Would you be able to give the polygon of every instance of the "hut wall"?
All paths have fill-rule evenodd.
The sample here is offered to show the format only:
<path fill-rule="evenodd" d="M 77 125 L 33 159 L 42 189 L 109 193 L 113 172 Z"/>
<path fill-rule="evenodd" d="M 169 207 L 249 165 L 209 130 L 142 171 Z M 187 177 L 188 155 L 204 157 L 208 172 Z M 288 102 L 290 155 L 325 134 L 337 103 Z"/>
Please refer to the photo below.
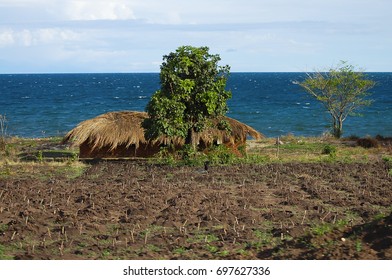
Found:
<path fill-rule="evenodd" d="M 99 148 L 93 149 L 93 145 L 86 141 L 80 145 L 80 149 L 79 158 L 117 158 L 126 157 L 124 158 L 133 157 L 151 157 L 155 155 L 160 149 L 159 145 L 140 144 L 136 150 L 136 145 L 131 145 L 128 147 L 125 145 L 120 145 L 115 149 L 111 150 L 110 146 L 106 146 Z"/>

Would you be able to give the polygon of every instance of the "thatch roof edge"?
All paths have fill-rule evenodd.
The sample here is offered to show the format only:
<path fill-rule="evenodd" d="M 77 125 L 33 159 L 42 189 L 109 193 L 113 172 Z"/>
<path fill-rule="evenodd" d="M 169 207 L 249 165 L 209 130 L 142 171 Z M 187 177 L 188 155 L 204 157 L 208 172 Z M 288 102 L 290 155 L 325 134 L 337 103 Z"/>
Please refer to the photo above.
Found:
<path fill-rule="evenodd" d="M 124 111 L 118 112 L 111 112 L 103 114 L 91 119 L 83 121 L 65 135 L 63 142 L 72 142 L 72 146 L 79 146 L 87 141 L 91 145 L 93 149 L 109 146 L 112 151 L 121 145 L 126 145 L 126 147 L 133 145 L 137 147 L 141 144 L 162 144 L 166 145 L 171 144 L 182 146 L 186 141 L 180 137 L 173 138 L 162 136 L 156 139 L 149 140 L 145 138 L 145 132 L 142 123 L 148 116 L 147 112 Z M 203 141 L 207 145 L 214 143 L 215 141 L 219 143 L 229 143 L 234 144 L 240 142 L 245 142 L 248 135 L 257 140 L 264 137 L 263 135 L 251 127 L 232 118 L 224 117 L 223 119 L 227 121 L 231 127 L 231 131 L 222 130 L 211 128 L 207 129 L 202 132 L 195 135 L 197 142 Z"/>

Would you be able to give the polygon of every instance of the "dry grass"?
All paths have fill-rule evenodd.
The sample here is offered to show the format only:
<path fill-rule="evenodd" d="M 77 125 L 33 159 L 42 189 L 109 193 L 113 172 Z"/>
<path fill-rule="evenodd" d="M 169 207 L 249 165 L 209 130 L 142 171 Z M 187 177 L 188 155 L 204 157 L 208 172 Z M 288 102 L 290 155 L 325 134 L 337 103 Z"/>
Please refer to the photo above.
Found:
<path fill-rule="evenodd" d="M 79 176 L 87 166 L 81 162 L 78 161 L 77 150 L 66 147 L 59 144 L 61 140 L 60 138 L 51 138 L 33 139 L 13 137 L 8 139 L 5 149 L 5 153 L 0 156 L 0 179 L 11 178 L 39 178 L 43 179 L 52 177 L 54 175 L 63 175 L 68 178 L 73 178 Z"/>
<path fill-rule="evenodd" d="M 277 146 L 275 138 L 267 138 L 257 141 L 247 141 L 247 151 L 248 155 L 263 155 L 270 162 L 355 162 L 366 162 L 370 160 L 380 159 L 384 156 L 392 156 L 390 145 L 380 145 L 374 148 L 366 148 L 359 146 L 355 141 L 345 140 L 338 140 L 334 138 L 322 137 L 295 137 L 290 135 L 279 138 L 283 142 Z M 333 153 L 324 153 L 326 147 L 332 147 Z"/>
<path fill-rule="evenodd" d="M 0 160 L 0 179 L 13 178 L 20 178 L 18 179 L 28 178 L 44 180 L 52 178 L 54 175 L 57 176 L 72 179 L 77 177 L 81 175 L 87 167 L 87 165 L 83 163 L 78 161 L 72 162 L 28 162 L 12 161 L 8 161 Z"/>

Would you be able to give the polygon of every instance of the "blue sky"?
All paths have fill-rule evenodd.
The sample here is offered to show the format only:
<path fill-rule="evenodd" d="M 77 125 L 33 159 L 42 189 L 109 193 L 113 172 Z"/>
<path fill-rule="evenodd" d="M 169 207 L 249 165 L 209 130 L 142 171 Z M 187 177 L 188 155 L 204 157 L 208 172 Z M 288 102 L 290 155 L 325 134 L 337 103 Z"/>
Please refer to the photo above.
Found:
<path fill-rule="evenodd" d="M 0 73 L 137 72 L 159 72 L 162 56 L 182 45 L 210 46 L 210 52 L 221 56 L 221 63 L 231 65 L 231 72 L 242 72 L 309 71 L 331 67 L 344 60 L 367 71 L 392 71 L 392 1 L 387 0 L 204 0 L 0 0 Z"/>

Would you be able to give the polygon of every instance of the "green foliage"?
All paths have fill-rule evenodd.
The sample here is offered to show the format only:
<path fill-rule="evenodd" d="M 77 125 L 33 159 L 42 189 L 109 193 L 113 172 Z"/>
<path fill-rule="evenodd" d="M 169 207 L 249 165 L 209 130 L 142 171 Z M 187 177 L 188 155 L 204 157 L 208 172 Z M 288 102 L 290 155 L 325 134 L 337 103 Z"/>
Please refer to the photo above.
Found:
<path fill-rule="evenodd" d="M 219 146 L 214 146 L 209 149 L 207 157 L 211 164 L 231 164 L 235 162 L 238 159 L 236 155 L 228 148 L 224 145 L 217 145 Z"/>
<path fill-rule="evenodd" d="M 189 144 L 185 144 L 179 152 L 180 156 L 180 159 L 183 160 L 186 165 L 196 165 L 194 164 L 200 161 L 199 158 L 200 156 L 196 149 L 195 149 L 190 145 Z"/>
<path fill-rule="evenodd" d="M 383 159 L 386 164 L 387 164 L 389 169 L 388 172 L 389 175 L 392 176 L 392 156 L 384 156 Z"/>
<path fill-rule="evenodd" d="M 200 243 L 202 242 L 207 243 L 211 243 L 219 240 L 219 239 L 216 235 L 207 233 L 200 233 L 187 239 L 187 242 L 192 243 Z"/>
<path fill-rule="evenodd" d="M 214 253 L 213 254 L 218 252 L 219 248 L 218 250 L 218 247 L 208 244 L 205 245 L 206 251 L 207 249 L 210 253 Z"/>
<path fill-rule="evenodd" d="M 176 248 L 173 250 L 174 255 L 175 254 L 179 254 L 180 255 L 184 254 L 188 251 L 185 247 L 181 246 Z"/>
<path fill-rule="evenodd" d="M 253 232 L 256 237 L 257 237 L 258 241 L 258 247 L 264 246 L 269 244 L 274 243 L 274 239 L 273 235 L 270 231 L 260 230 L 254 230 Z"/>
<path fill-rule="evenodd" d="M 328 233 L 332 231 L 333 229 L 333 225 L 331 224 L 326 224 L 328 223 L 324 224 L 315 225 L 311 228 L 311 232 L 316 235 L 318 235 L 320 236 Z"/>
<path fill-rule="evenodd" d="M 336 156 L 337 148 L 335 146 L 328 144 L 324 146 L 322 150 L 322 154 L 329 155 L 333 157 Z"/>
<path fill-rule="evenodd" d="M 157 163 L 166 165 L 173 166 L 177 164 L 177 160 L 172 150 L 168 147 L 162 147 L 159 152 L 155 155 L 154 159 L 158 160 L 157 161 Z"/>
<path fill-rule="evenodd" d="M 38 162 L 42 163 L 44 159 L 43 152 L 44 151 L 40 150 L 37 152 L 37 158 Z"/>
<path fill-rule="evenodd" d="M 391 165 L 392 165 L 392 156 L 383 156 L 382 158 L 384 161 L 385 162 Z"/>
<path fill-rule="evenodd" d="M 352 66 L 343 61 L 338 67 L 329 69 L 329 72 L 316 72 L 312 74 L 308 74 L 308 77 L 302 82 L 297 83 L 308 92 L 312 97 L 321 102 L 331 115 L 332 121 L 332 133 L 337 138 L 341 138 L 343 131 L 343 123 L 349 115 L 359 115 L 355 113 L 360 107 L 369 106 L 372 101 L 365 98 L 371 94 L 368 91 L 375 85 L 375 82 L 367 79 L 363 72 L 354 70 L 354 66 Z"/>
<path fill-rule="evenodd" d="M 0 244 L 0 260 L 9 260 L 13 259 L 12 257 L 5 254 L 5 248 L 4 246 Z"/>
<path fill-rule="evenodd" d="M 226 102 L 231 96 L 231 92 L 226 90 L 225 87 L 229 72 L 229 66 L 217 66 L 220 59 L 219 55 L 210 55 L 208 47 L 203 47 L 197 48 L 189 46 L 182 46 L 174 52 L 164 56 L 160 74 L 161 88 L 153 95 L 146 108 L 150 117 L 144 124 L 148 138 L 154 138 L 164 135 L 171 137 L 182 137 L 186 139 L 186 143 L 195 146 L 193 139 L 194 132 L 200 132 L 207 126 L 211 124 L 208 120 L 224 115 L 228 110 Z"/>
<path fill-rule="evenodd" d="M 2 234 L 8 230 L 8 225 L 6 224 L 1 223 L 0 226 L 0 234 Z"/>
<path fill-rule="evenodd" d="M 356 240 L 355 245 L 356 250 L 357 252 L 361 252 L 363 248 L 361 240 Z"/>

